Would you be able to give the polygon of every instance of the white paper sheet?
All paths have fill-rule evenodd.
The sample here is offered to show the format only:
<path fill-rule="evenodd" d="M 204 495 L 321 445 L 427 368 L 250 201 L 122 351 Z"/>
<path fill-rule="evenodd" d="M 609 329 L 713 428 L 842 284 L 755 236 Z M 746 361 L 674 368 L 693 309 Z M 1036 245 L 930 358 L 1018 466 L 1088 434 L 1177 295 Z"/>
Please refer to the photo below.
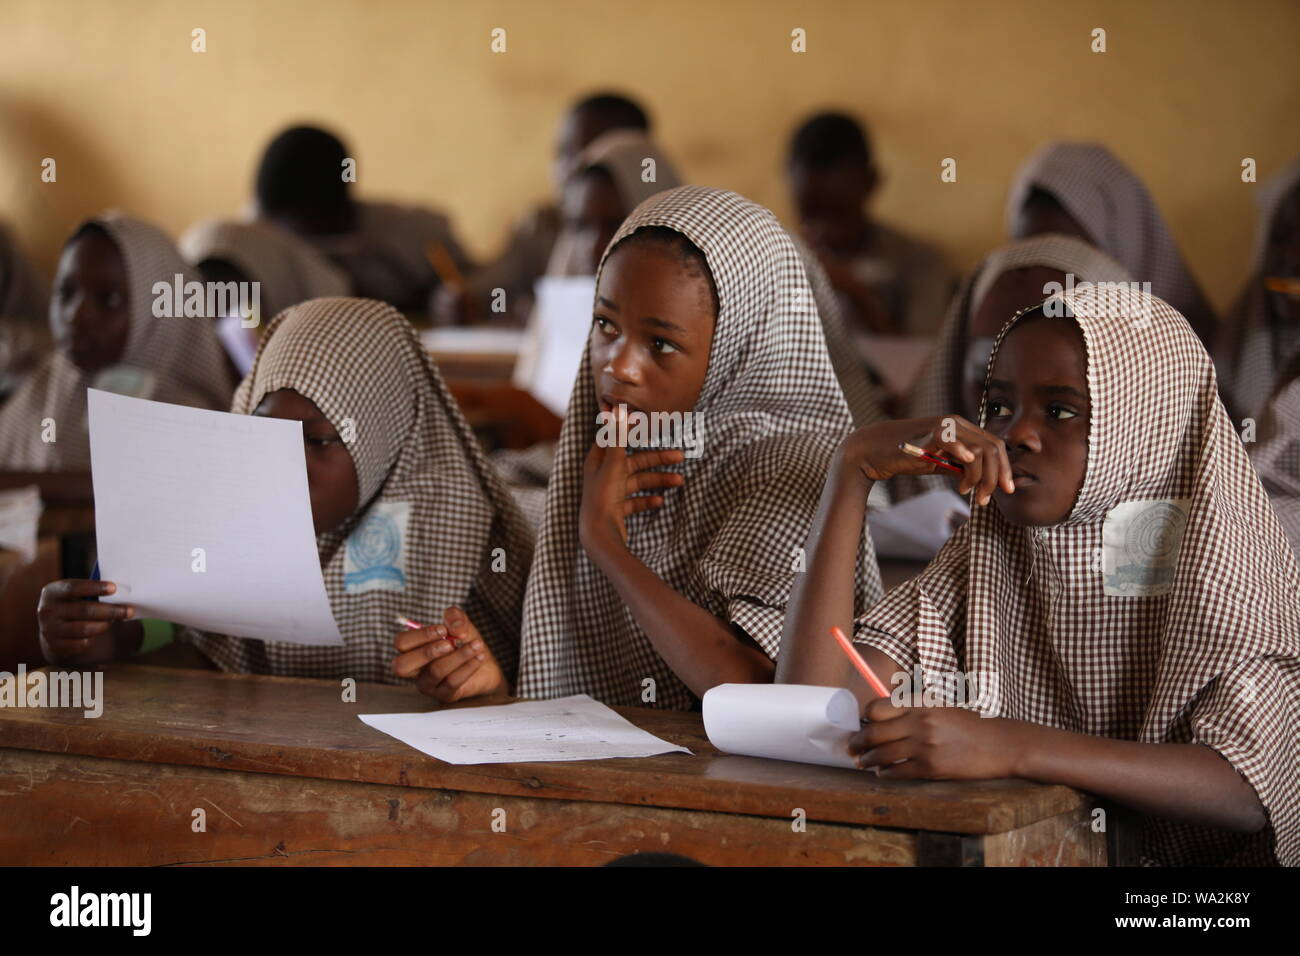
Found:
<path fill-rule="evenodd" d="M 20 488 L 0 491 L 0 549 L 11 549 L 19 552 L 26 564 L 35 561 L 39 523 L 43 510 L 43 504 L 38 486 L 33 485 Z"/>
<path fill-rule="evenodd" d="M 868 524 L 877 556 L 903 560 L 927 561 L 935 556 L 959 524 L 959 518 L 968 517 L 970 510 L 968 502 L 949 488 L 938 488 L 904 500 L 884 510 L 872 510 L 868 512 Z"/>
<path fill-rule="evenodd" d="M 507 705 L 454 709 L 423 713 L 358 715 L 364 723 L 432 757 L 457 765 L 604 759 L 620 757 L 644 757 L 673 752 L 690 753 L 688 749 L 670 743 L 641 730 L 603 704 L 584 694 L 544 701 L 527 701 Z"/>
<path fill-rule="evenodd" d="M 117 582 L 118 592 L 104 601 L 135 604 L 138 617 L 160 619 L 232 636 L 317 645 L 342 643 L 324 587 L 312 524 L 301 422 L 209 411 L 126 397 L 90 389 L 88 403 L 98 556 L 102 579 Z"/>
<path fill-rule="evenodd" d="M 420 335 L 421 343 L 427 351 L 448 355 L 486 355 L 517 356 L 525 340 L 524 330 L 516 328 L 471 327 L 442 327 L 424 330 Z"/>
<path fill-rule="evenodd" d="M 594 277 L 544 277 L 536 283 L 534 308 L 530 317 L 525 342 L 514 370 L 513 385 L 527 391 L 558 416 L 565 415 L 582 355 L 587 344 L 592 324 L 595 283 Z"/>
<path fill-rule="evenodd" d="M 708 739 L 717 749 L 729 753 L 838 767 L 852 768 L 857 766 L 847 750 L 848 739 L 861 728 L 857 699 L 847 689 L 788 684 L 722 684 L 708 690 L 703 699 L 703 718 Z"/>

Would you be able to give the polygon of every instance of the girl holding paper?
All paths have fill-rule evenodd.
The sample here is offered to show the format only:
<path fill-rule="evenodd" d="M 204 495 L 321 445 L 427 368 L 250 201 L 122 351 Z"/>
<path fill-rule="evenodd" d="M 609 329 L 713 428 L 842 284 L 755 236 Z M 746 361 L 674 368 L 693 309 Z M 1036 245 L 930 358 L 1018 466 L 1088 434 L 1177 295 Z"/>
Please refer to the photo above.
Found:
<path fill-rule="evenodd" d="M 450 604 L 462 604 L 481 623 L 478 637 L 464 649 L 491 657 L 513 674 L 521 605 L 533 542 L 522 517 L 486 463 L 474 437 L 410 324 L 394 308 L 371 299 L 332 298 L 307 301 L 280 314 L 267 329 L 252 369 L 235 396 L 232 412 L 302 421 L 312 513 L 326 590 L 344 642 L 342 646 L 312 646 L 255 640 L 184 630 L 181 635 L 224 671 L 398 683 L 389 665 L 393 623 L 398 614 L 434 620 Z M 44 588 L 39 616 L 48 659 L 86 662 L 132 653 L 140 642 L 129 607 L 79 600 L 113 592 L 113 583 L 64 580 Z"/>
<path fill-rule="evenodd" d="M 599 267 L 593 325 L 562 432 L 525 605 L 517 695 L 546 698 L 585 692 L 609 704 L 690 708 L 717 683 L 770 681 L 790 588 L 805 564 L 801 549 L 835 445 L 851 430 L 851 416 L 835 377 L 804 266 L 792 240 L 769 211 L 728 191 L 685 186 L 656 195 L 639 206 L 617 231 Z M 395 668 L 400 676 L 417 676 L 420 689 L 446 702 L 504 687 L 495 669 L 439 637 L 473 638 L 478 620 L 452 608 L 441 625 L 398 635 Z M 702 454 L 689 459 L 679 450 L 636 450 L 598 445 L 597 415 L 618 413 L 619 405 L 634 413 L 693 413 L 704 423 Z M 852 585 L 859 607 L 866 607 L 882 593 L 873 553 L 860 533 L 862 553 Z"/>
<path fill-rule="evenodd" d="M 1182 314 L 1155 297 L 1131 291 L 1069 291 L 1013 316 L 995 341 L 980 411 L 987 431 L 953 414 L 863 428 L 841 444 L 809 543 L 810 572 L 800 578 L 786 623 L 778 681 L 851 688 L 871 722 L 849 744 L 862 764 L 888 777 L 943 779 L 1025 778 L 1069 785 L 1127 804 L 1147 815 L 1144 857 L 1159 864 L 1300 863 L 1300 793 L 1296 728 L 1300 720 L 1300 569 L 1217 394 L 1213 363 Z M 974 491 L 973 515 L 918 577 L 897 588 L 864 614 L 854 609 L 850 588 L 867 487 L 894 474 L 931 472 L 936 466 L 901 453 L 899 441 L 911 441 L 962 465 L 961 491 Z M 862 657 L 884 678 L 921 671 L 929 682 L 961 674 L 993 676 L 1000 691 L 977 712 L 960 706 L 900 706 L 867 690 L 828 634 L 832 625 L 852 632 Z"/>

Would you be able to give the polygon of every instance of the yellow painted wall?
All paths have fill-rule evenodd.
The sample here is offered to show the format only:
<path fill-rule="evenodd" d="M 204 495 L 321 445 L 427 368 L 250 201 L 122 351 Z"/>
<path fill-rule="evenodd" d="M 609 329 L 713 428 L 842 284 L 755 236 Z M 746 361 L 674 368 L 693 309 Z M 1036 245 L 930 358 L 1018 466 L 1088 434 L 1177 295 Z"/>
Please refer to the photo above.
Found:
<path fill-rule="evenodd" d="M 738 0 L 502 0 L 483 3 L 399 0 L 0 0 L 0 210 L 48 270 L 68 229 L 99 207 L 118 206 L 178 232 L 196 218 L 235 212 L 245 200 L 258 151 L 275 129 L 295 120 L 320 120 L 344 132 L 358 157 L 361 193 L 429 202 L 447 209 L 474 252 L 493 251 L 513 213 L 546 194 L 555 120 L 572 96 L 610 85 L 628 90 L 651 106 L 664 144 L 692 181 L 735 189 L 789 216 L 780 163 L 789 129 L 808 111 L 825 106 L 848 108 L 869 119 L 887 179 L 879 213 L 939 241 L 965 267 L 1002 236 L 1002 198 L 1015 165 L 1036 144 L 1053 137 L 1101 139 L 1147 180 L 1202 281 L 1220 308 L 1232 298 L 1246 266 L 1252 229 L 1251 187 L 1240 182 L 1240 159 L 1254 156 L 1263 176 L 1300 152 L 1300 5 L 1288 0 L 1094 0 L 1076 3 L 976 0 L 742 2 Z M 939 162 L 948 155 L 958 160 L 958 183 L 939 182 Z M 48 155 L 58 161 L 58 183 L 40 183 L 40 161 Z M 489 52 L 489 31 L 507 29 L 507 53 Z M 1107 29 L 1108 53 L 1090 53 L 1090 31 Z M 808 53 L 791 53 L 790 30 L 807 30 Z M 191 29 L 206 29 L 207 53 L 191 53 Z"/>

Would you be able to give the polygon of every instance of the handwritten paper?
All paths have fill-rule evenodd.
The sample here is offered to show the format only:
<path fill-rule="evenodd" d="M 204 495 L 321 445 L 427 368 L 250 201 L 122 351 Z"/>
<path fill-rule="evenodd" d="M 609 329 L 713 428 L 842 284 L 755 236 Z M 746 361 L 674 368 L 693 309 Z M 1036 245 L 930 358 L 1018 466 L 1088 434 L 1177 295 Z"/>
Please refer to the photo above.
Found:
<path fill-rule="evenodd" d="M 837 767 L 853 768 L 857 765 L 847 751 L 848 739 L 860 729 L 859 704 L 847 689 L 789 684 L 722 684 L 708 690 L 703 699 L 703 718 L 708 739 L 719 750 L 729 753 Z"/>
<path fill-rule="evenodd" d="M 216 412 L 138 399 L 89 389 L 88 408 L 98 554 L 101 578 L 118 583 L 117 593 L 102 600 L 135 605 L 138 617 L 159 619 L 232 636 L 315 645 L 340 645 L 343 639 L 334 620 L 321 573 L 310 508 L 301 422 Z"/>
<path fill-rule="evenodd" d="M 584 694 L 550 700 L 521 702 L 505 705 L 444 710 L 432 712 L 358 716 L 364 723 L 432 757 L 457 765 L 606 759 L 621 757 L 644 757 L 673 752 L 690 753 L 689 749 L 671 744 L 640 729 L 603 704 Z"/>

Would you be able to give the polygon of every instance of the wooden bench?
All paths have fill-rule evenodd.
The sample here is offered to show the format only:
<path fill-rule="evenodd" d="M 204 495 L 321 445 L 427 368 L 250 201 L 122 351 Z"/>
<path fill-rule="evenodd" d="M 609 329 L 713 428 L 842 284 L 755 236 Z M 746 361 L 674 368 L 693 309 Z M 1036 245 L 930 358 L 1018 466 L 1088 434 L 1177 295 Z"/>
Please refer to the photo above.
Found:
<path fill-rule="evenodd" d="M 1108 840 L 1091 826 L 1096 799 L 1068 788 L 1015 780 L 972 782 L 883 781 L 861 772 L 720 754 L 708 744 L 699 714 L 621 707 L 620 712 L 642 728 L 694 752 L 633 760 L 458 766 L 438 762 L 363 724 L 357 714 L 430 710 L 429 701 L 410 688 L 360 684 L 356 703 L 344 703 L 339 682 L 227 674 L 118 663 L 104 669 L 104 714 L 95 720 L 68 709 L 0 708 L 0 864 L 101 865 L 240 864 L 602 864 L 635 851 L 674 852 L 714 865 L 1106 865 Z M 206 817 L 206 832 L 195 832 L 196 809 Z"/>

